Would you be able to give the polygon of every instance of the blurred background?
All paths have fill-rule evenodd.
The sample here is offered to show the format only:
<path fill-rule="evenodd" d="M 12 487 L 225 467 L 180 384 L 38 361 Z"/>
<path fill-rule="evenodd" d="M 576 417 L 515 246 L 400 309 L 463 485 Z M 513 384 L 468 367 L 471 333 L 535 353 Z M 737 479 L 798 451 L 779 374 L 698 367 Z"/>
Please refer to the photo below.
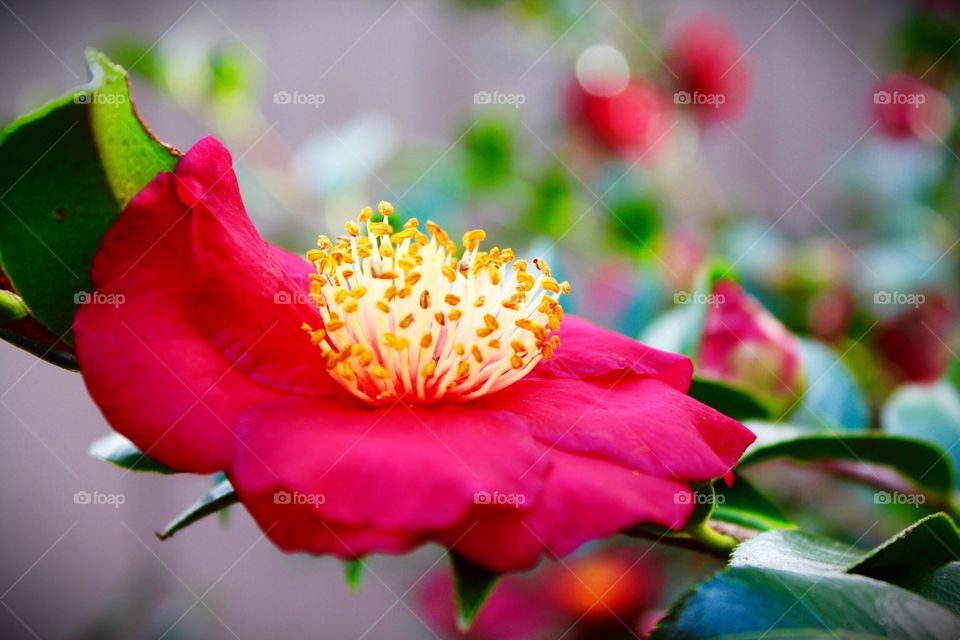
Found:
<path fill-rule="evenodd" d="M 950 361 L 955 322 L 958 135 L 954 120 L 960 64 L 960 16 L 953 2 L 789 1 L 638 2 L 625 0 L 370 0 L 260 3 L 250 0 L 0 1 L 0 118 L 4 123 L 87 80 L 83 50 L 96 46 L 129 70 L 138 111 L 159 138 L 183 150 L 210 132 L 233 150 L 245 203 L 263 235 L 299 252 L 367 205 L 389 199 L 400 214 L 435 219 L 455 234 L 482 225 L 499 244 L 545 258 L 575 287 L 568 310 L 632 336 L 656 340 L 667 316 L 696 296 L 696 273 L 710 263 L 736 278 L 794 332 L 826 344 L 864 398 L 855 420 L 875 424 L 877 408 L 897 384 L 938 379 Z M 239 506 L 160 543 L 152 534 L 210 487 L 210 478 L 127 473 L 86 456 L 87 445 L 109 430 L 78 377 L 0 343 L 0 506 L 0 635 L 5 638 L 370 638 L 456 638 L 445 560 L 435 547 L 405 558 L 373 557 L 359 593 L 350 594 L 334 559 L 284 555 L 269 544 Z M 572 558 L 503 582 L 473 634 L 476 638 L 640 637 L 661 609 L 693 582 L 723 566 L 705 557 L 626 540 L 584 549 Z M 804 505 L 822 482 L 803 469 L 767 469 L 784 500 L 827 533 L 856 540 L 864 532 L 853 525 L 865 507 L 854 486 L 843 489 L 829 505 Z M 74 504 L 77 491 L 113 495 L 112 504 Z M 870 529 L 862 542 L 877 542 L 910 519 Z"/>

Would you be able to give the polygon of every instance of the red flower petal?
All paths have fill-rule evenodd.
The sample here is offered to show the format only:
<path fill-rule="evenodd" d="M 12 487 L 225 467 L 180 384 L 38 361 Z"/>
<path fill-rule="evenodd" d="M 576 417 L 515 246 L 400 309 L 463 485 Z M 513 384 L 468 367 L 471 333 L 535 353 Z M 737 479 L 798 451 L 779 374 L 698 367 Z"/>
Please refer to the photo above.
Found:
<path fill-rule="evenodd" d="M 350 526 L 369 526 L 380 529 L 425 530 L 442 529 L 460 520 L 479 492 L 522 494 L 529 503 L 535 502 L 548 462 L 518 417 L 506 412 L 486 411 L 476 406 L 450 405 L 428 408 L 399 405 L 377 410 L 352 402 L 353 406 L 334 405 L 313 400 L 292 398 L 260 406 L 239 419 L 237 430 L 245 445 L 240 448 L 230 477 L 241 498 L 276 494 L 279 490 L 302 495 L 301 502 L 316 502 L 316 510 L 327 520 Z M 269 513 L 255 514 L 261 522 L 284 519 L 289 504 L 258 501 L 257 506 Z"/>
<path fill-rule="evenodd" d="M 489 399 L 486 406 L 508 408 L 524 417 L 529 430 L 538 438 L 552 446 L 574 453 L 597 455 L 643 472 L 688 483 L 719 477 L 735 465 L 743 451 L 756 437 L 737 422 L 696 401 L 660 380 L 627 376 L 607 381 L 537 380 L 525 379 Z"/>
<path fill-rule="evenodd" d="M 561 346 L 551 359 L 541 363 L 530 377 L 574 378 L 579 379 L 611 374 L 619 377 L 628 373 L 643 376 L 654 376 L 683 392 L 689 388 L 693 372 L 692 363 L 685 356 L 661 351 L 609 330 L 603 329 L 577 317 L 567 315 L 563 319 L 560 330 Z"/>
<path fill-rule="evenodd" d="M 74 330 L 77 353 L 88 389 L 111 424 L 151 456 L 182 471 L 210 472 L 230 467 L 234 444 L 232 424 L 241 411 L 271 396 L 270 389 L 341 393 L 315 361 L 317 354 L 298 326 L 305 318 L 319 322 L 318 317 L 306 304 L 274 304 L 274 295 L 283 291 L 293 300 L 294 288 L 245 216 L 226 150 L 214 139 L 203 140 L 180 161 L 176 174 L 162 173 L 134 198 L 105 237 L 92 267 L 92 280 L 99 293 L 118 303 L 81 305 Z M 187 209 L 181 198 L 198 205 Z"/>
<path fill-rule="evenodd" d="M 531 511 L 476 505 L 460 524 L 441 538 L 445 545 L 455 545 L 456 550 L 474 562 L 499 571 L 507 571 L 529 568 L 537 562 L 545 550 L 556 557 L 566 555 L 587 541 L 608 537 L 640 523 L 650 523 L 672 528 L 682 528 L 693 509 L 689 488 L 683 483 L 648 475 L 595 457 L 575 455 L 555 449 L 548 454 L 553 464 L 539 499 Z"/>

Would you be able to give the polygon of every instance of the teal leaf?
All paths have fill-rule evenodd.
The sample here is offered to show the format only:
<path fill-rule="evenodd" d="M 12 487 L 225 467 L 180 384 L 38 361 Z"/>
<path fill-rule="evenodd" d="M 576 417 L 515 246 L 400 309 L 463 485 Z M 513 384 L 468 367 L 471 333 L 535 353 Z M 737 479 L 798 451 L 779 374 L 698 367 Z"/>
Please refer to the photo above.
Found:
<path fill-rule="evenodd" d="M 134 471 L 143 472 L 151 472 L 163 474 L 173 474 L 178 472 L 143 454 L 135 445 L 122 435 L 116 433 L 112 433 L 93 442 L 88 449 L 88 455 L 111 463 L 117 466 Z"/>
<path fill-rule="evenodd" d="M 952 462 L 955 469 L 960 468 L 960 392 L 947 380 L 925 385 L 914 384 L 902 386 L 893 393 L 883 408 L 881 414 L 881 423 L 884 432 L 894 435 L 919 439 L 941 448 Z"/>
<path fill-rule="evenodd" d="M 653 638 L 697 639 L 726 637 L 747 638 L 952 638 L 960 635 L 960 616 L 956 616 L 956 562 L 947 561 L 957 537 L 956 527 L 944 514 L 927 517 L 875 548 L 866 552 L 841 542 L 798 531 L 778 530 L 760 534 L 737 547 L 727 570 L 697 586 L 676 603 L 654 633 Z M 944 536 L 948 551 L 922 560 L 933 535 Z"/>
<path fill-rule="evenodd" d="M 868 425 L 869 415 L 866 397 L 854 378 L 838 355 L 824 345 L 810 339 L 800 339 L 801 361 L 807 387 L 801 401 L 785 420 L 793 424 L 821 428 L 827 427 L 848 430 L 864 430 Z"/>

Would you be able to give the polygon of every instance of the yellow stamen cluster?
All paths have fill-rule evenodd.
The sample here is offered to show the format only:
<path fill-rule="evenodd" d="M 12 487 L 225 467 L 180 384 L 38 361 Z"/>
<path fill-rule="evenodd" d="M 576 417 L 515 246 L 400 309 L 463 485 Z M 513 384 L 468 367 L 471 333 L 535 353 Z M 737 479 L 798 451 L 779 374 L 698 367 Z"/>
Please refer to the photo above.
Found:
<path fill-rule="evenodd" d="M 321 328 L 303 327 L 322 354 L 327 369 L 338 382 L 360 399 L 375 405 L 388 404 L 399 398 L 417 404 L 470 400 L 501 389 L 526 376 L 541 359 L 548 359 L 559 345 L 558 331 L 563 313 L 558 297 L 570 291 L 568 282 L 557 282 L 546 263 L 535 258 L 532 272 L 526 261 L 516 259 L 512 249 L 478 249 L 486 234 L 481 230 L 468 231 L 463 237 L 463 252 L 437 224 L 427 221 L 425 234 L 416 219 L 410 219 L 397 231 L 387 221 L 393 206 L 381 201 L 378 209 L 384 220 L 374 221 L 373 211 L 367 206 L 356 220 L 345 223 L 345 234 L 333 239 L 320 235 L 317 246 L 306 255 L 317 271 L 311 275 L 311 297 L 319 307 L 325 325 Z"/>

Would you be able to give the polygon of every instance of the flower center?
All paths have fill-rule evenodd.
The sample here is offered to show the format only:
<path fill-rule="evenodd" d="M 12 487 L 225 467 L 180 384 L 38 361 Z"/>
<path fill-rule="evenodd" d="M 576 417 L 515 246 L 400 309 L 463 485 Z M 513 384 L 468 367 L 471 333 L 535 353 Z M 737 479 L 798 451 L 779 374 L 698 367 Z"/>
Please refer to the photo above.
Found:
<path fill-rule="evenodd" d="M 374 222 L 371 207 L 364 208 L 357 220 L 345 223 L 346 234 L 332 240 L 320 235 L 317 248 L 306 253 L 318 272 L 311 274 L 311 294 L 324 320 L 323 329 L 302 325 L 324 356 L 327 369 L 336 380 L 359 399 L 378 406 L 402 399 L 419 404 L 466 401 L 500 390 L 522 378 L 559 346 L 558 331 L 563 312 L 557 298 L 570 290 L 569 282 L 558 283 L 543 260 L 533 259 L 535 273 L 509 249 L 478 250 L 486 235 L 483 230 L 472 230 L 463 235 L 463 255 L 440 227 L 429 221 L 423 234 L 416 219 L 409 219 L 399 232 L 386 221 L 394 208 L 384 201 L 378 207 L 383 219 Z"/>

